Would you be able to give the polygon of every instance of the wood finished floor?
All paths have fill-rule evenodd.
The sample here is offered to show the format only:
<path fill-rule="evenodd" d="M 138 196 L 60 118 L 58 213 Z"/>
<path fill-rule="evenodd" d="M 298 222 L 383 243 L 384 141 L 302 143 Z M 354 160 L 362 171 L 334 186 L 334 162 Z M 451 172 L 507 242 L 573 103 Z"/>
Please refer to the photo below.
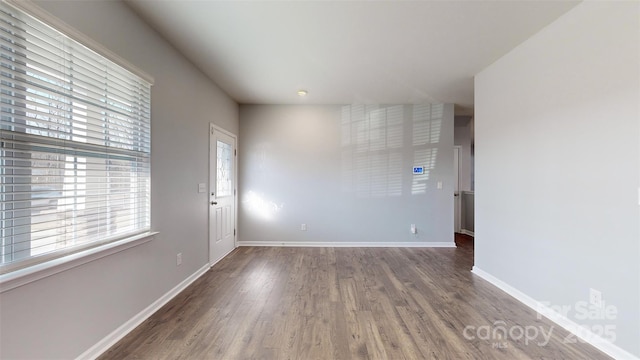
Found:
<path fill-rule="evenodd" d="M 538 319 L 536 313 L 470 272 L 473 261 L 473 247 L 471 238 L 457 236 L 458 248 L 286 248 L 246 247 L 238 248 L 99 358 L 108 359 L 504 359 L 608 359 L 605 355 L 588 345 L 563 343 L 568 333 L 545 319 Z M 546 345 L 540 346 L 546 340 L 542 333 L 526 343 L 517 329 L 528 329 L 531 335 L 534 327 L 552 336 Z M 512 336 L 500 337 L 500 325 L 512 331 Z"/>

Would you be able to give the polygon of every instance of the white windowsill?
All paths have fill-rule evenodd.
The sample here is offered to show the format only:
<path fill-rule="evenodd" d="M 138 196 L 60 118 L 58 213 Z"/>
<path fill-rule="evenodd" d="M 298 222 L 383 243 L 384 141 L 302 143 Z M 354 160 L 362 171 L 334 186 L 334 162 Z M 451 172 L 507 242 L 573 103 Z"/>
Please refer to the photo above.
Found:
<path fill-rule="evenodd" d="M 30 283 L 96 260 L 148 242 L 159 232 L 147 232 L 127 238 L 92 248 L 83 251 L 59 258 L 0 275 L 0 293 L 5 292 Z"/>

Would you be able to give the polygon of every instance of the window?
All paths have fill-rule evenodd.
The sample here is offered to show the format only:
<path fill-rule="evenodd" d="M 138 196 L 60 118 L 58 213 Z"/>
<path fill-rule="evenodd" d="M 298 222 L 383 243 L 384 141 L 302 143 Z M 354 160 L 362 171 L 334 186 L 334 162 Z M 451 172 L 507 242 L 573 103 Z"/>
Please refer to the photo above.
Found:
<path fill-rule="evenodd" d="M 232 152 L 233 150 L 232 145 L 219 140 L 217 142 L 217 162 L 216 177 L 217 175 L 216 184 L 216 189 L 217 197 L 231 196 L 232 194 L 233 183 L 232 178 L 232 161 L 233 157 Z"/>
<path fill-rule="evenodd" d="M 0 221 L 1 227 L 0 274 L 57 257 L 148 231 L 150 224 L 150 82 L 120 66 L 27 14 L 3 2 L 0 6 L 0 79 L 1 83 L 0 156 Z"/>

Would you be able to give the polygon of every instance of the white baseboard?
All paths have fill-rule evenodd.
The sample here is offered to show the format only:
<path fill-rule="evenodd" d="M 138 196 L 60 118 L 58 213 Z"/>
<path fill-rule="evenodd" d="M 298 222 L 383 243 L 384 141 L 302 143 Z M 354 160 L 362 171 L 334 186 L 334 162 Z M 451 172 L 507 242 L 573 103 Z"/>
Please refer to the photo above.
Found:
<path fill-rule="evenodd" d="M 615 359 L 636 360 L 640 360 L 639 358 L 598 335 L 587 328 L 583 327 L 572 320 L 554 310 L 548 306 L 532 298 L 526 294 L 508 284 L 488 273 L 474 266 L 472 272 L 497 287 L 525 305 L 557 324 L 582 340 Z"/>
<path fill-rule="evenodd" d="M 459 232 L 466 235 L 474 237 L 472 236 L 474 236 L 474 232 L 469 230 L 463 229 Z"/>
<path fill-rule="evenodd" d="M 166 293 L 146 308 L 123 324 L 75 359 L 79 360 L 90 359 L 95 359 L 106 351 L 149 317 L 172 299 L 211 268 L 210 265 L 207 264 L 201 268 Z"/>
<path fill-rule="evenodd" d="M 391 247 L 395 248 L 400 247 L 456 247 L 455 242 L 288 242 L 266 241 L 239 241 L 237 246 L 288 247 Z"/>
<path fill-rule="evenodd" d="M 223 259 L 237 248 L 237 246 L 235 247 L 223 255 L 218 259 L 214 261 L 209 264 L 209 267 L 213 267 L 216 264 Z"/>

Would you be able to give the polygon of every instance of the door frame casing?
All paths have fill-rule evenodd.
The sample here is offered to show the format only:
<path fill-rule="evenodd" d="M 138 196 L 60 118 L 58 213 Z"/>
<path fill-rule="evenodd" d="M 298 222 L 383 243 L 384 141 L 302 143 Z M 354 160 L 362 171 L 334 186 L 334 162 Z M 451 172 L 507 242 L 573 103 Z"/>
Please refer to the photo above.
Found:
<path fill-rule="evenodd" d="M 212 158 L 213 147 L 218 145 L 214 144 L 215 132 L 220 132 L 234 139 L 233 180 L 233 191 L 234 221 L 233 225 L 234 229 L 234 241 L 232 250 L 238 247 L 238 191 L 238 158 L 237 153 L 238 143 L 238 139 L 237 135 L 218 126 L 210 121 L 209 126 L 209 175 L 207 199 L 208 209 L 208 249 L 209 265 L 210 267 L 225 257 L 227 253 L 218 259 L 211 259 L 211 237 L 213 236 L 212 229 L 212 212 L 215 208 L 209 204 L 212 192 L 215 190 L 215 184 L 216 180 L 214 176 L 216 165 L 213 164 L 215 161 L 217 165 L 217 159 Z"/>

